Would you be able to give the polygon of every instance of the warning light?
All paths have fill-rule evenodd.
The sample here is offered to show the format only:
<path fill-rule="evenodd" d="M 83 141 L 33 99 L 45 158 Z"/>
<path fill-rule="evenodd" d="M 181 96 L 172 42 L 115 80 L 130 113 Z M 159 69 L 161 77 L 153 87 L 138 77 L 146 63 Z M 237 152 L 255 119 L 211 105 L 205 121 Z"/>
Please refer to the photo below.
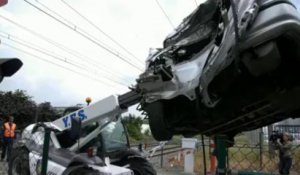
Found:
<path fill-rule="evenodd" d="M 87 97 L 86 100 L 88 106 L 90 104 L 92 100 L 91 97 Z"/>

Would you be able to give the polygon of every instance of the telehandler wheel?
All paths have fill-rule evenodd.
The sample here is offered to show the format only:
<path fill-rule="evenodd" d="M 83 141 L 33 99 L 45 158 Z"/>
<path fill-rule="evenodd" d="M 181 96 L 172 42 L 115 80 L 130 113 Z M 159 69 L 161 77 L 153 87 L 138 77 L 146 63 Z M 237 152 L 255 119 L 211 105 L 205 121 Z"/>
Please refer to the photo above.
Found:
<path fill-rule="evenodd" d="M 68 167 L 62 174 L 63 175 L 99 175 L 100 173 L 99 171 L 95 170 L 94 169 L 83 164 L 78 164 L 80 165 L 76 165 Z"/>
<path fill-rule="evenodd" d="M 139 157 L 132 157 L 123 160 L 118 163 L 119 166 L 123 166 L 128 168 L 132 170 L 134 173 L 134 175 L 156 175 L 156 172 L 152 165 L 146 159 Z"/>
<path fill-rule="evenodd" d="M 23 148 L 16 148 L 12 153 L 11 158 L 9 162 L 9 167 L 8 174 L 11 175 L 30 175 L 29 158 L 29 153 L 27 149 Z"/>
<path fill-rule="evenodd" d="M 99 171 L 92 169 L 93 168 L 81 167 L 83 168 L 79 168 L 69 173 L 68 175 L 99 175 Z"/>

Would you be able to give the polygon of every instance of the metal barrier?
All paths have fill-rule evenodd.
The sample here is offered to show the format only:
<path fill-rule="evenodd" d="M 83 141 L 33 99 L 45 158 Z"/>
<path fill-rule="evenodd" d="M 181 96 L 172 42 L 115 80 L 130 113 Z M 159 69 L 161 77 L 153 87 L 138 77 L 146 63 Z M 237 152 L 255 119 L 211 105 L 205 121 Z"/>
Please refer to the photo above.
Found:
<path fill-rule="evenodd" d="M 167 165 L 171 158 L 172 160 L 175 154 L 176 155 L 181 154 L 179 153 L 185 150 L 181 148 L 181 145 L 172 143 L 162 142 L 150 142 L 152 143 L 148 143 L 132 144 L 131 147 L 134 148 L 142 148 L 142 150 L 146 155 L 146 156 L 152 163 L 157 168 L 166 168 L 166 163 Z"/>

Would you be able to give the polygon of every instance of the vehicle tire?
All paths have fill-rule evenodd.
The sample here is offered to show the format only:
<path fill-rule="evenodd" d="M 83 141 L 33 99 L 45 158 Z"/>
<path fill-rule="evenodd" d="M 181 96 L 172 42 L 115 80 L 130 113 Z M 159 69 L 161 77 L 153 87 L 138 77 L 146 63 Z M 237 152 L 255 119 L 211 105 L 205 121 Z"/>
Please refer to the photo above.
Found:
<path fill-rule="evenodd" d="M 145 106 L 145 110 L 147 113 L 149 117 L 149 123 L 151 131 L 152 134 L 155 139 L 159 141 L 164 141 L 171 140 L 173 136 L 173 133 L 169 130 L 168 129 L 166 124 L 164 120 L 164 115 L 165 113 L 163 103 L 158 101 L 159 102 L 154 102 Z"/>
<path fill-rule="evenodd" d="M 117 163 L 114 165 L 126 167 L 130 169 L 134 172 L 134 175 L 156 175 L 156 172 L 154 168 L 150 163 L 150 162 L 145 159 L 141 157 L 130 157 L 132 158 L 127 158 L 122 160 L 118 163 Z"/>
<path fill-rule="evenodd" d="M 81 167 L 83 168 L 79 168 L 74 170 L 67 174 L 70 175 L 98 175 L 100 174 L 99 171 L 95 170 L 91 168 L 85 167 Z"/>
<path fill-rule="evenodd" d="M 9 167 L 8 174 L 11 175 L 30 175 L 29 158 L 29 153 L 27 149 L 25 148 L 16 148 L 12 153 L 11 158 L 9 163 Z"/>

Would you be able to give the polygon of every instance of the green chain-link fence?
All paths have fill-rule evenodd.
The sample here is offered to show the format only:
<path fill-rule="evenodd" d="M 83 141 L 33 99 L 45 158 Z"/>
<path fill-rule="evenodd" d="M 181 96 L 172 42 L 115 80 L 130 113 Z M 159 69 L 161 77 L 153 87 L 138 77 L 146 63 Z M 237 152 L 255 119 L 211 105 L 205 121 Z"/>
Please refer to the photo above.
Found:
<path fill-rule="evenodd" d="M 236 145 L 233 147 L 228 149 L 228 164 L 230 169 L 233 170 L 243 170 L 252 171 L 267 172 L 273 174 L 278 174 L 278 170 L 279 156 L 278 150 L 277 149 L 274 155 L 269 149 L 269 145 L 265 145 L 261 148 L 260 146 L 256 145 Z M 293 162 L 291 170 L 291 175 L 299 175 L 300 173 L 300 147 L 295 145 L 296 146 L 293 146 L 292 152 Z"/>

